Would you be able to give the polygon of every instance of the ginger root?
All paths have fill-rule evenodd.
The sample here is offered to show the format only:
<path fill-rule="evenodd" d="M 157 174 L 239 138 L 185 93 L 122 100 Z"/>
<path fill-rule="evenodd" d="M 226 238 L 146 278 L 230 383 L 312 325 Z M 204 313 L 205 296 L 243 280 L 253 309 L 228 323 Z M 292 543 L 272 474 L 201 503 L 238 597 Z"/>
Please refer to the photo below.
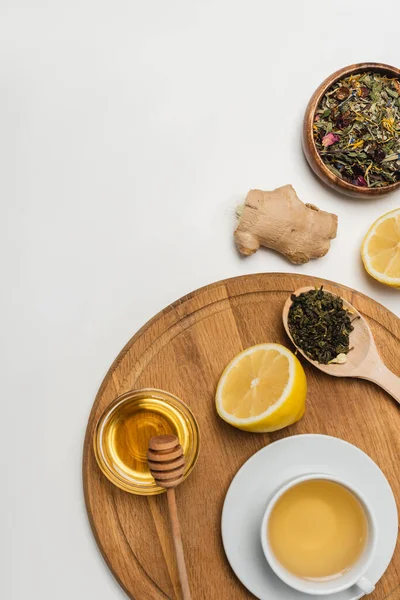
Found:
<path fill-rule="evenodd" d="M 245 255 L 250 255 L 257 251 L 261 245 L 278 251 L 295 264 L 302 264 L 308 262 L 310 258 L 319 258 L 325 255 L 330 249 L 330 240 L 336 237 L 338 219 L 336 215 L 320 210 L 312 204 L 304 204 L 298 197 L 292 185 L 286 185 L 272 191 L 252 190 L 248 193 L 234 236 L 239 251 Z"/>

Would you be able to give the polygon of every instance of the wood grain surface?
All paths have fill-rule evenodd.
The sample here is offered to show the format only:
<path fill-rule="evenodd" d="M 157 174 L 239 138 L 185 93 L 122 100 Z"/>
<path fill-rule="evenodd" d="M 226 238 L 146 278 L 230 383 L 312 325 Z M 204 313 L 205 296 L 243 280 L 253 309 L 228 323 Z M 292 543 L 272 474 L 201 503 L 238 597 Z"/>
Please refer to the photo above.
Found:
<path fill-rule="evenodd" d="M 125 346 L 105 377 L 94 403 L 87 428 L 83 460 L 83 476 L 86 505 L 93 532 L 107 564 L 128 595 L 136 600 L 179 599 L 179 586 L 168 520 L 168 509 L 165 495 L 145 497 L 131 495 L 116 488 L 102 475 L 95 461 L 92 439 L 96 422 L 107 405 L 117 396 L 133 388 L 154 387 L 168 390 L 186 402 L 195 414 L 201 430 L 201 450 L 197 465 L 190 477 L 179 487 L 178 504 L 191 590 L 194 600 L 230 600 L 253 598 L 232 573 L 223 551 L 220 530 L 221 511 L 226 492 L 235 473 L 248 458 L 262 447 L 280 438 L 301 433 L 320 433 L 340 437 L 361 448 L 378 464 L 390 482 L 399 507 L 400 493 L 400 413 L 398 404 L 384 391 L 368 381 L 330 377 L 303 361 L 309 384 L 306 413 L 302 420 L 289 428 L 272 434 L 251 434 L 232 428 L 217 416 L 214 406 L 216 384 L 226 364 L 242 349 L 261 342 L 278 342 L 291 347 L 282 325 L 282 307 L 289 293 L 302 286 L 325 283 L 326 287 L 350 301 L 366 318 L 373 332 L 380 354 L 389 368 L 400 376 L 400 320 L 373 300 L 351 289 L 316 278 L 283 274 L 261 274 L 241 277 L 212 284 L 179 300 L 152 319 Z M 398 544 L 391 564 L 370 598 L 374 600 L 400 600 L 400 549 Z"/>

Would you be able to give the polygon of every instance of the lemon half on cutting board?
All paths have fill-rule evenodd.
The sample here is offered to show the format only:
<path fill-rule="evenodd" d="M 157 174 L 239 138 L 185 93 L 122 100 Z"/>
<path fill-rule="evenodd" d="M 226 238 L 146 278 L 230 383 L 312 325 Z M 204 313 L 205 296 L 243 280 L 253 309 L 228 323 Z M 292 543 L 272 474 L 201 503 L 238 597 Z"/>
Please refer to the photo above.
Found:
<path fill-rule="evenodd" d="M 267 343 L 250 347 L 239 354 L 227 365 L 218 383 L 216 394 L 216 406 L 219 416 L 232 426 L 251 432 L 269 432 L 281 429 L 298 421 L 304 415 L 307 388 L 306 377 L 302 366 L 293 353 L 282 345 L 271 343 Z"/>
<path fill-rule="evenodd" d="M 366 270 L 371 276 L 382 283 L 386 284 L 393 287 L 400 287 L 400 208 L 385 214 L 376 221 L 371 227 L 363 241 L 361 252 L 362 259 Z"/>

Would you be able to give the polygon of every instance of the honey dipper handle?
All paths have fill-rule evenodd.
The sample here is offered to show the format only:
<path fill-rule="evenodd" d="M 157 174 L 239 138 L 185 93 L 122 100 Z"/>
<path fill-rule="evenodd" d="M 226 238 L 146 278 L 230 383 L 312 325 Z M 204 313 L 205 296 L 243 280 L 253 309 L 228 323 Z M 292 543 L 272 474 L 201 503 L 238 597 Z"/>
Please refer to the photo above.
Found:
<path fill-rule="evenodd" d="M 400 404 L 400 378 L 396 375 L 383 364 L 383 362 L 379 362 L 370 374 L 366 375 L 365 378 L 377 384 L 381 387 L 395 399 Z"/>
<path fill-rule="evenodd" d="M 182 541 L 175 494 L 174 488 L 169 488 L 167 491 L 167 495 L 170 519 L 174 546 L 178 570 L 182 593 L 182 600 L 191 600 L 191 596 L 190 591 L 185 561 Z"/>

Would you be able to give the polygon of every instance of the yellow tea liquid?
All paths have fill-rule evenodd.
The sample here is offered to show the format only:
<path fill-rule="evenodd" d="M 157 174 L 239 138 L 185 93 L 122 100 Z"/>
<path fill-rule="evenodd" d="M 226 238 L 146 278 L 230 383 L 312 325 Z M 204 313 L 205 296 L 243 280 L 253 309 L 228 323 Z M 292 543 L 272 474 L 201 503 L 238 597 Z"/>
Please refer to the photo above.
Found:
<path fill-rule="evenodd" d="M 354 565 L 364 550 L 368 536 L 368 521 L 364 510 L 358 499 L 345 487 L 334 482 L 322 479 L 302 482 L 292 487 L 279 498 L 270 515 L 267 534 L 272 551 L 279 562 L 291 573 L 304 579 L 331 579 L 343 574 Z"/>

